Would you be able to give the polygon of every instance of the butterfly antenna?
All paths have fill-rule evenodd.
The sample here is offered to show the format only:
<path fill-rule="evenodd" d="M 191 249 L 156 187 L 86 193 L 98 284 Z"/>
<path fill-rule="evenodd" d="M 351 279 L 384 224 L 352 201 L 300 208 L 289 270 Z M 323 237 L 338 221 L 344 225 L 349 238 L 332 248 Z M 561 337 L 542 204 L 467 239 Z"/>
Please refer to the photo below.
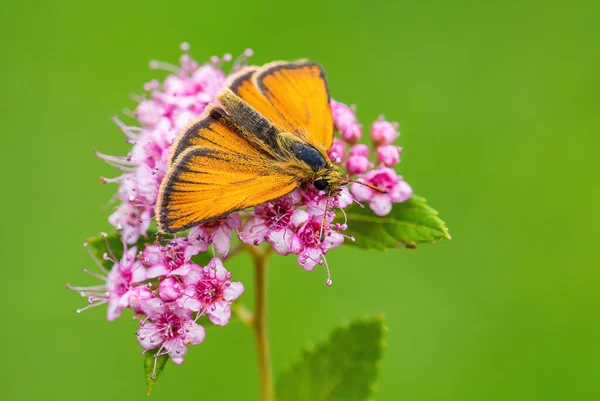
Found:
<path fill-rule="evenodd" d="M 348 180 L 344 183 L 346 184 L 350 183 L 354 183 L 362 185 L 370 188 L 378 192 L 383 194 L 387 194 L 389 192 L 386 190 L 382 189 L 378 187 L 364 182 L 354 180 L 346 179 Z"/>
<path fill-rule="evenodd" d="M 331 196 L 328 196 L 326 202 L 325 209 L 322 221 L 320 233 L 320 242 L 323 242 L 325 239 L 325 228 L 327 215 Z"/>

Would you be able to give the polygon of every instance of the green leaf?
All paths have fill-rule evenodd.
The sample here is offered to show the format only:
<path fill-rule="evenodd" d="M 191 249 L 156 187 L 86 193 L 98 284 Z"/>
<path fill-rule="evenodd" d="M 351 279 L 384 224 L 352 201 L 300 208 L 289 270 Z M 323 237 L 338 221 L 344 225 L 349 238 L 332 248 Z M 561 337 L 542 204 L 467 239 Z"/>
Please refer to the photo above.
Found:
<path fill-rule="evenodd" d="M 160 374 L 164 369 L 169 358 L 168 354 L 163 354 L 157 357 L 154 356 L 158 351 L 158 349 L 153 349 L 145 352 L 144 357 L 144 365 L 145 375 L 147 386 L 147 395 L 151 395 L 157 379 Z M 156 370 L 155 367 L 155 362 L 156 364 Z"/>
<path fill-rule="evenodd" d="M 192 257 L 192 262 L 196 263 L 198 265 L 203 267 L 208 265 L 210 261 L 213 257 L 211 252 L 210 251 L 203 252 L 196 255 Z"/>
<path fill-rule="evenodd" d="M 393 204 L 392 210 L 387 216 L 377 216 L 367 205 L 363 208 L 356 204 L 351 205 L 345 209 L 348 228 L 344 233 L 355 238 L 355 242 L 348 241 L 344 243 L 368 249 L 386 250 L 403 246 L 414 249 L 419 243 L 431 243 L 437 240 L 451 239 L 444 222 L 438 216 L 438 212 L 426 204 L 426 200 L 421 197 L 414 195 L 404 202 Z M 344 223 L 344 215 L 339 213 L 335 222 Z"/>
<path fill-rule="evenodd" d="M 277 401 L 368 401 L 374 391 L 382 354 L 386 344 L 384 339 L 386 330 L 382 315 L 372 318 L 358 319 L 349 325 L 343 326 L 333 331 L 329 339 L 317 346 L 304 351 L 299 361 L 295 362 L 280 375 L 276 389 Z"/>

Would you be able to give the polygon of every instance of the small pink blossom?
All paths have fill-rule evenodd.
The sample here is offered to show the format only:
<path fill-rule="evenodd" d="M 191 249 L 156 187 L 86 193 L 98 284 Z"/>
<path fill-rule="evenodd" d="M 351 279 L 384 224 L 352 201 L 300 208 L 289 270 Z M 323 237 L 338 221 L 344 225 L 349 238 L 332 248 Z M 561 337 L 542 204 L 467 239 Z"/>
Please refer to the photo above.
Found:
<path fill-rule="evenodd" d="M 298 262 L 305 270 L 310 271 L 318 264 L 322 263 L 321 257 L 327 253 L 329 249 L 336 247 L 342 244 L 344 240 L 344 236 L 336 231 L 332 230 L 329 226 L 332 220 L 329 216 L 323 229 L 324 238 L 321 242 L 322 221 L 322 212 L 320 216 L 314 216 L 306 222 L 294 233 L 291 244 L 291 251 L 298 255 Z"/>
<path fill-rule="evenodd" d="M 377 146 L 384 145 L 388 145 L 393 143 L 397 139 L 399 135 L 398 131 L 398 127 L 396 123 L 391 123 L 384 120 L 383 117 L 381 117 L 373 123 L 371 129 L 371 137 L 373 141 Z"/>
<path fill-rule="evenodd" d="M 171 302 L 176 300 L 182 295 L 183 291 L 183 284 L 180 279 L 172 276 L 166 278 L 160 282 L 158 290 L 159 297 L 166 302 Z"/>
<path fill-rule="evenodd" d="M 342 138 L 349 143 L 356 143 L 362 138 L 362 126 L 357 122 L 354 110 L 342 103 L 332 100 L 331 99 L 332 115 L 334 124 Z"/>
<path fill-rule="evenodd" d="M 230 304 L 238 298 L 244 291 L 244 286 L 239 282 L 231 282 L 231 275 L 224 267 L 220 259 L 214 257 L 205 268 L 194 268 L 185 278 L 185 286 L 184 295 L 180 298 L 178 302 L 181 307 L 197 312 L 206 313 L 214 324 L 225 326 L 229 321 L 231 314 L 231 309 Z"/>
<path fill-rule="evenodd" d="M 142 303 L 142 310 L 148 317 L 137 332 L 138 343 L 147 350 L 159 348 L 155 356 L 166 354 L 177 364 L 183 363 L 183 356 L 187 353 L 187 344 L 200 344 L 205 338 L 205 328 L 197 324 L 191 319 L 191 313 L 173 303 L 166 303 L 162 300 L 157 298 L 152 298 Z"/>
<path fill-rule="evenodd" d="M 104 274 L 93 273 L 87 270 L 83 271 L 104 281 L 104 284 L 86 287 L 66 285 L 68 289 L 79 292 L 83 296 L 88 298 L 89 306 L 78 310 L 78 313 L 89 308 L 108 303 L 107 320 L 112 321 L 119 317 L 122 311 L 130 306 L 130 297 L 135 290 L 137 285 L 145 279 L 146 273 L 144 268 L 140 262 L 136 260 L 137 247 L 133 247 L 128 249 L 125 241 L 123 241 L 124 248 L 123 257 L 118 261 L 106 241 L 109 252 L 105 255 L 105 260 L 109 260 L 114 264 L 110 271 L 105 268 L 100 261 L 96 259 L 90 250 L 90 254 Z"/>
<path fill-rule="evenodd" d="M 258 245 L 266 241 L 272 246 L 275 252 L 281 255 L 286 255 L 290 253 L 291 240 L 295 229 L 302 224 L 308 219 L 308 213 L 297 206 L 300 201 L 300 196 L 298 191 L 294 191 L 292 194 L 255 207 L 254 212 L 245 223 L 239 236 L 243 242 L 254 245 Z"/>
<path fill-rule="evenodd" d="M 135 244 L 141 236 L 145 235 L 151 223 L 152 210 L 129 203 L 122 203 L 114 213 L 109 216 L 108 221 L 120 231 L 122 236 L 128 244 Z"/>
<path fill-rule="evenodd" d="M 389 214 L 392 208 L 392 203 L 399 203 L 404 201 L 412 196 L 412 189 L 393 169 L 386 167 L 381 167 L 367 173 L 359 180 L 374 186 L 388 192 L 386 193 L 380 193 L 366 186 L 355 183 L 351 186 L 351 191 L 356 200 L 368 202 L 375 214 L 382 216 Z"/>
<path fill-rule="evenodd" d="M 334 138 L 333 143 L 328 155 L 331 160 L 336 163 L 340 163 L 344 161 L 345 157 L 346 149 L 346 143 L 336 138 Z"/>
<path fill-rule="evenodd" d="M 186 255 L 186 250 L 189 245 L 187 238 L 177 238 L 172 240 L 165 245 L 157 244 L 151 245 L 147 245 L 141 254 L 141 261 L 147 268 L 146 278 L 149 279 L 161 276 L 185 275 L 191 270 L 190 259 Z"/>
<path fill-rule="evenodd" d="M 389 167 L 393 166 L 399 163 L 400 159 L 401 148 L 393 145 L 382 145 L 377 150 L 377 157 L 379 161 Z"/>
<path fill-rule="evenodd" d="M 346 170 L 351 174 L 357 175 L 365 173 L 368 169 L 372 167 L 373 165 L 367 157 L 369 152 L 369 148 L 363 144 L 357 144 L 352 147 L 350 151 L 348 159 L 346 163 Z"/>

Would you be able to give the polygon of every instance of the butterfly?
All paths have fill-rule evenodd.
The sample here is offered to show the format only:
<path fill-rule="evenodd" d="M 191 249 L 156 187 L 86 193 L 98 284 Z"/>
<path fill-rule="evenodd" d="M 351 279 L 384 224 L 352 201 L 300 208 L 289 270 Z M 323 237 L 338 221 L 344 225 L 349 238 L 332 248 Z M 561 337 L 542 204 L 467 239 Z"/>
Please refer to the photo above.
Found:
<path fill-rule="evenodd" d="M 304 60 L 295 62 L 273 62 L 260 67 L 255 66 L 247 67 L 230 76 L 223 90 L 216 97 L 222 106 L 208 105 L 200 116 L 186 126 L 173 144 L 168 163 L 169 167 L 161 184 L 156 205 L 156 213 L 159 232 L 176 233 L 200 224 L 209 223 L 227 215 L 286 195 L 298 188 L 312 184 L 316 190 L 326 192 L 328 199 L 340 193 L 341 187 L 350 181 L 343 177 L 328 156 L 333 140 L 334 126 L 327 83 L 323 69 L 314 62 Z"/>

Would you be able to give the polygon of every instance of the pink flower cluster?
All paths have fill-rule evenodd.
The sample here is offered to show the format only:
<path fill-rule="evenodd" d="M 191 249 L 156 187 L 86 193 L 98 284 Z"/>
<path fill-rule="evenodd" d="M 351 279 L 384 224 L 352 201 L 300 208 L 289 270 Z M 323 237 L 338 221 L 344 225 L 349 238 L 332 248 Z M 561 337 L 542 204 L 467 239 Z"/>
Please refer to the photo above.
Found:
<path fill-rule="evenodd" d="M 192 243 L 186 238 L 170 240 L 165 245 L 158 241 L 146 246 L 144 250 L 138 253 L 136 247 L 128 248 L 127 243 L 123 241 L 124 251 L 121 259 L 116 258 L 107 239 L 106 246 L 108 251 L 102 258 L 112 264 L 112 268 L 108 271 L 90 250 L 90 254 L 101 270 L 101 274 L 84 270 L 104 283 L 87 287 L 66 286 L 70 289 L 87 298 L 89 305 L 77 312 L 104 304 L 109 304 L 107 317 L 110 322 L 119 317 L 122 311 L 129 308 L 141 321 L 137 334 L 139 344 L 146 350 L 153 350 L 155 358 L 166 353 L 177 364 L 182 363 L 189 344 L 200 344 L 205 336 L 205 328 L 196 322 L 203 316 L 207 316 L 213 324 L 223 326 L 228 324 L 232 313 L 230 305 L 245 291 L 242 283 L 232 281 L 231 275 L 225 268 L 220 258 L 212 258 L 204 268 L 191 260 L 197 253 Z"/>
<path fill-rule="evenodd" d="M 299 189 L 286 196 L 193 228 L 182 236 L 172 239 L 147 239 L 142 250 L 134 246 L 142 238 L 148 238 L 159 188 L 165 173 L 172 144 L 181 129 L 193 118 L 199 115 L 209 103 L 214 102 L 227 77 L 222 66 L 231 60 L 231 56 L 213 57 L 209 63 L 199 64 L 188 54 L 189 46 L 184 43 L 181 47 L 184 53 L 178 66 L 155 61 L 150 62 L 151 68 L 165 70 L 169 75 L 161 82 L 154 80 L 144 85 L 145 95 L 137 97 L 138 105 L 129 117 L 136 119 L 138 124 L 131 126 L 115 118 L 118 126 L 132 145 L 131 152 L 125 156 L 111 156 L 97 152 L 98 156 L 122 172 L 117 178 L 102 178 L 103 183 L 118 183 L 117 197 L 118 206 L 108 219 L 121 236 L 125 250 L 120 258 L 110 251 L 103 258 L 114 266 L 106 270 L 100 260 L 95 260 L 102 270 L 101 274 L 85 271 L 102 280 L 104 284 L 88 287 L 69 287 L 88 299 L 89 304 L 85 309 L 104 304 L 108 305 L 108 320 L 115 320 L 124 309 L 131 309 L 142 321 L 136 337 L 145 350 L 155 350 L 155 356 L 166 354 L 177 363 L 181 363 L 188 345 L 203 342 L 205 332 L 198 319 L 205 315 L 216 325 L 227 325 L 231 315 L 231 303 L 244 292 L 243 284 L 233 281 L 219 258 L 213 258 L 204 268 L 191 261 L 194 256 L 209 250 L 226 258 L 234 235 L 243 243 L 255 246 L 266 243 L 279 255 L 295 254 L 301 267 L 309 271 L 323 263 L 328 271 L 327 285 L 332 284 L 325 257 L 329 250 L 352 238 L 342 234 L 348 224 L 335 222 L 337 208 L 341 210 L 354 202 L 366 202 L 377 215 L 386 215 L 391 211 L 392 203 L 404 201 L 412 195 L 411 187 L 392 169 L 400 160 L 401 149 L 392 143 L 399 137 L 397 126 L 380 118 L 371 125 L 372 147 L 359 143 L 362 138 L 362 127 L 357 121 L 354 109 L 332 100 L 332 113 L 338 134 L 330 151 L 330 158 L 341 167 L 354 183 L 332 199 L 310 186 L 307 190 Z M 233 64 L 232 73 L 245 66 L 253 51 L 247 49 Z M 382 189 L 377 191 L 367 185 Z"/>
<path fill-rule="evenodd" d="M 372 147 L 357 142 L 362 139 L 362 127 L 357 121 L 354 108 L 332 100 L 332 112 L 335 126 L 341 139 L 334 138 L 334 143 L 329 153 L 330 158 L 344 168 L 349 177 L 359 182 L 369 184 L 386 192 L 382 193 L 364 185 L 355 182 L 351 187 L 351 195 L 357 202 L 367 202 L 374 213 L 380 216 L 385 216 L 391 212 L 392 204 L 403 202 L 412 196 L 412 188 L 396 172 L 392 167 L 400 163 L 401 148 L 393 144 L 399 136 L 398 124 L 385 121 L 382 116 L 371 125 L 371 133 Z"/>

